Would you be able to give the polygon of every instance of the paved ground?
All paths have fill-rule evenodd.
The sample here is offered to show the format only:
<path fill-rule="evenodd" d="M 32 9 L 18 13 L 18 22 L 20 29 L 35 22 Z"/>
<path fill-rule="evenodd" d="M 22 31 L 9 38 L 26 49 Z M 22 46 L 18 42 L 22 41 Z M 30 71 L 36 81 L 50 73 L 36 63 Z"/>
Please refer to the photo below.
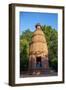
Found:
<path fill-rule="evenodd" d="M 53 76 L 57 76 L 58 75 L 57 72 L 56 72 L 52 70 L 48 71 L 50 72 L 45 72 L 41 74 L 40 75 L 38 71 L 36 74 L 31 74 L 25 73 L 27 74 L 21 74 L 20 76 L 21 78 L 30 77 L 44 77 Z"/>

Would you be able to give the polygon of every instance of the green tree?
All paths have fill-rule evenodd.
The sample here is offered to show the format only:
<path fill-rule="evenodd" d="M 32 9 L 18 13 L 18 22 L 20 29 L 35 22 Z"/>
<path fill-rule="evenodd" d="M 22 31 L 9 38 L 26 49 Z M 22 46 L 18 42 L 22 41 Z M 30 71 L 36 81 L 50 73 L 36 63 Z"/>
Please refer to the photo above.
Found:
<path fill-rule="evenodd" d="M 32 35 L 34 33 L 29 30 L 31 29 L 28 29 L 23 32 L 22 33 L 20 37 L 20 39 L 26 39 L 29 43 L 31 41 Z"/>
<path fill-rule="evenodd" d="M 32 32 L 28 29 L 23 32 L 22 33 L 20 36 L 20 71 L 24 70 L 22 71 L 24 71 L 28 69 L 28 63 L 29 57 L 28 59 L 29 55 L 29 44 L 31 40 L 32 36 L 32 33 L 34 32 Z"/>
<path fill-rule="evenodd" d="M 57 52 L 58 48 L 58 35 L 57 30 L 51 28 L 53 27 L 50 26 L 42 26 L 42 29 L 45 34 L 47 42 L 49 53 L 49 66 L 56 71 L 57 71 L 58 67 L 58 50 Z"/>
<path fill-rule="evenodd" d="M 26 39 L 22 39 L 20 42 L 20 71 L 25 70 L 27 70 L 28 66 L 28 47 L 29 49 L 28 43 Z"/>

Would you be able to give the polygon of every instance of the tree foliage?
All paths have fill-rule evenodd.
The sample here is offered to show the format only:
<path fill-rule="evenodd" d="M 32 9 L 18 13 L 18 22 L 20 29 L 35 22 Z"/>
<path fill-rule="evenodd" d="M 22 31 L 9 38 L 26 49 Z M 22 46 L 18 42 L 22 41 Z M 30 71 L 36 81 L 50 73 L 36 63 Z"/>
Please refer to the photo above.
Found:
<path fill-rule="evenodd" d="M 46 37 L 48 48 L 49 54 L 48 52 L 49 56 L 49 66 L 56 71 L 58 70 L 58 34 L 57 30 L 51 28 L 53 27 L 50 26 L 42 26 L 42 29 Z"/>

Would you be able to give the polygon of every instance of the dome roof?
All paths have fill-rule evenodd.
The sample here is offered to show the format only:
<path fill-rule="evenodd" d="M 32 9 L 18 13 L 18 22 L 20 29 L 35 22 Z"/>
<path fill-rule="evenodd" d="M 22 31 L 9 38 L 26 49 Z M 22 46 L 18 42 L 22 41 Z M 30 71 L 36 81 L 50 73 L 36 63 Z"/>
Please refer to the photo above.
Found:
<path fill-rule="evenodd" d="M 45 55 L 49 54 L 48 53 L 48 49 L 46 39 L 44 34 L 42 30 L 40 29 L 36 29 L 33 34 L 32 41 L 29 47 L 29 54 L 31 55 L 32 54 L 36 54 L 34 55 L 38 54 L 42 54 L 43 53 Z"/>

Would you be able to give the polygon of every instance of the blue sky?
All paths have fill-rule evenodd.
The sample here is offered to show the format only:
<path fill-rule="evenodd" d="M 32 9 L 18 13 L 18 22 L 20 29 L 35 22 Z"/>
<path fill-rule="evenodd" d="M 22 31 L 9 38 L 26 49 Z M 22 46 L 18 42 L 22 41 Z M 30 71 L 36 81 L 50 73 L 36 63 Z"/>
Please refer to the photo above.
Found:
<path fill-rule="evenodd" d="M 42 25 L 47 25 L 51 26 L 51 27 L 56 29 L 57 31 L 58 27 L 58 15 L 55 13 L 44 13 L 30 12 L 20 12 L 20 20 L 19 18 L 20 22 L 19 20 L 20 24 L 19 23 L 20 27 L 20 33 L 25 30 L 27 29 L 31 29 L 29 30 L 34 31 L 35 30 L 35 26 L 38 22 L 39 23 Z"/>

